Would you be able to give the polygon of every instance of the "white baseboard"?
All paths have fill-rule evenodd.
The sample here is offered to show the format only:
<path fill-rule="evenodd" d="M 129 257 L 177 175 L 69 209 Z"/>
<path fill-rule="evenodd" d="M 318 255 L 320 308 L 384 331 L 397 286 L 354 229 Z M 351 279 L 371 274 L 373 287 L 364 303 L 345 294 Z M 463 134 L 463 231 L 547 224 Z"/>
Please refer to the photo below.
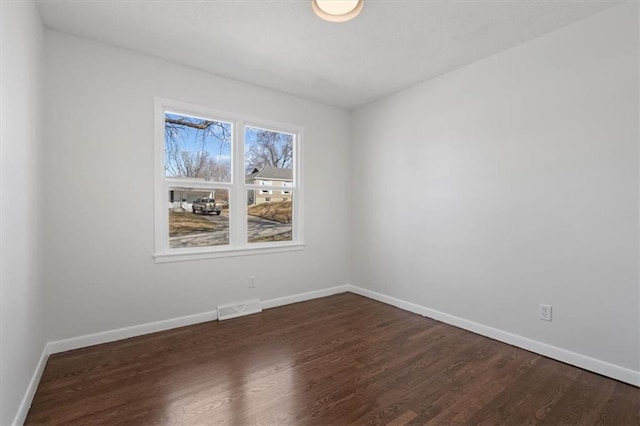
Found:
<path fill-rule="evenodd" d="M 149 323 L 67 339 L 50 342 L 47 345 L 48 354 L 53 354 L 119 340 L 190 325 L 216 320 L 217 318 L 217 311 L 212 311 Z M 304 301 L 327 296 L 348 291 L 348 286 L 344 285 L 310 292 L 262 301 L 262 307 L 266 309 Z"/>
<path fill-rule="evenodd" d="M 49 354 L 46 345 L 34 372 L 21 402 L 17 413 L 12 423 L 13 426 L 23 425 L 28 414 L 32 401 L 35 394 L 46 364 Z"/>
<path fill-rule="evenodd" d="M 264 309 L 268 309 L 276 307 L 305 301 L 328 296 L 335 294 L 344 293 L 349 291 L 349 285 L 342 285 L 344 286 L 339 286 L 300 294 L 273 299 L 263 301 L 262 305 Z"/>
<path fill-rule="evenodd" d="M 353 293 L 391 305 L 407 311 L 437 320 L 511 345 L 569 364 L 636 386 L 640 386 L 640 371 L 636 371 L 554 346 L 471 321 L 386 295 L 356 286 L 349 285 L 347 290 Z"/>
<path fill-rule="evenodd" d="M 87 335 L 61 340 L 49 342 L 47 346 L 50 354 L 58 353 L 67 351 L 129 338 L 166 330 L 213 320 L 217 320 L 217 311 L 213 311 L 149 323 L 128 327 Z"/>

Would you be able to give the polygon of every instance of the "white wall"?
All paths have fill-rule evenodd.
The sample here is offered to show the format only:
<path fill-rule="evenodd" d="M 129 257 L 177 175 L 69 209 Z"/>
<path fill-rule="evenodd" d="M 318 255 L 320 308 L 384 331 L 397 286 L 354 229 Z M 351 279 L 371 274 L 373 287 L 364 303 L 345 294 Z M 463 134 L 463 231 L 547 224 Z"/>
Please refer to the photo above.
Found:
<path fill-rule="evenodd" d="M 355 111 L 353 128 L 352 221 L 353 284 L 377 292 L 636 371 L 640 371 L 638 281 L 638 15 L 636 1 L 610 10 Z M 538 320 L 538 304 L 553 304 L 553 323 Z"/>
<path fill-rule="evenodd" d="M 9 2 L 1 1 L 0 6 L 1 103 L 0 124 L 1 131 L 0 146 L 0 285 L 0 425 L 6 425 L 13 422 L 45 346 L 44 313 L 41 268 L 42 261 L 41 250 L 41 214 L 43 190 L 41 183 L 41 125 L 41 77 L 43 30 L 35 4 L 31 1 Z"/>
<path fill-rule="evenodd" d="M 344 111 L 122 50 L 47 30 L 45 38 L 45 131 L 47 136 L 45 170 L 46 175 L 45 268 L 47 287 L 48 337 L 51 341 L 214 310 L 217 305 L 257 296 L 264 300 L 348 284 L 348 206 L 349 114 Z M 154 95 L 218 109 L 304 126 L 305 230 L 306 249 L 296 252 L 162 264 L 155 264 L 152 256 L 154 249 L 153 115 Z M 256 275 L 257 289 L 248 289 L 248 275 Z"/>

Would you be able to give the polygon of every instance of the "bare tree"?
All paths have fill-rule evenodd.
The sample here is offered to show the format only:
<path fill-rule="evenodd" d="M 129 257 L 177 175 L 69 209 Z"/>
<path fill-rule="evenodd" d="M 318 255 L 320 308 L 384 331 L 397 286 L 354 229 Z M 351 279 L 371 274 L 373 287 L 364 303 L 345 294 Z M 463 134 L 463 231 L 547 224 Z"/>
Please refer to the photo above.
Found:
<path fill-rule="evenodd" d="M 225 164 L 221 164 L 211 157 L 208 152 L 198 152 L 180 151 L 180 161 L 175 165 L 178 172 L 175 176 L 184 177 L 190 177 L 201 178 L 207 180 L 226 181 L 230 180 L 230 173 L 229 169 Z"/>
<path fill-rule="evenodd" d="M 231 142 L 231 136 L 228 124 L 196 118 L 166 114 L 165 119 L 165 169 L 168 176 L 200 178 L 208 180 L 228 181 L 230 177 L 229 166 L 216 160 L 209 152 L 211 145 L 217 143 L 219 152 L 222 156 L 225 149 L 229 147 Z"/>
<path fill-rule="evenodd" d="M 256 143 L 250 147 L 247 153 L 247 172 L 251 172 L 254 168 L 261 169 L 266 166 L 281 168 L 291 168 L 293 164 L 293 136 L 288 134 L 280 133 L 264 130 L 259 130 L 256 135 Z"/>

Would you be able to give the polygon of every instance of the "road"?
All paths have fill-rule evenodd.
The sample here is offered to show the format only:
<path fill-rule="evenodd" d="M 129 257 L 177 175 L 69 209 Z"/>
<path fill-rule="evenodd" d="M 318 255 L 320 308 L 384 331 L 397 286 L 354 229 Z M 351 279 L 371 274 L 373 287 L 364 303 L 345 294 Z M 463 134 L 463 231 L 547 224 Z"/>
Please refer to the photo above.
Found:
<path fill-rule="evenodd" d="M 204 215 L 205 218 L 217 224 L 217 229 L 211 232 L 201 233 L 197 233 L 169 238 L 170 248 L 204 247 L 229 244 L 229 220 L 227 211 L 223 211 L 222 215 Z M 291 224 L 277 222 L 254 216 L 248 216 L 248 238 L 249 242 L 255 242 L 273 239 L 285 240 L 290 239 L 291 228 Z"/>

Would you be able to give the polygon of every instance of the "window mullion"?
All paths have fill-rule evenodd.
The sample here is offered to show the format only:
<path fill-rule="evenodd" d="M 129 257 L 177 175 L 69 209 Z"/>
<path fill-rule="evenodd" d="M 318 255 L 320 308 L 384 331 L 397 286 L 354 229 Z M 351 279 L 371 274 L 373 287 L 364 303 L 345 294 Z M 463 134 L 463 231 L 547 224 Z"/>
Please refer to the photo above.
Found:
<path fill-rule="evenodd" d="M 233 246 L 246 246 L 247 227 L 246 206 L 245 172 L 244 167 L 245 158 L 244 157 L 244 123 L 241 119 L 235 122 L 236 131 L 234 133 L 234 210 L 233 215 L 234 223 L 232 223 L 233 229 Z"/>

